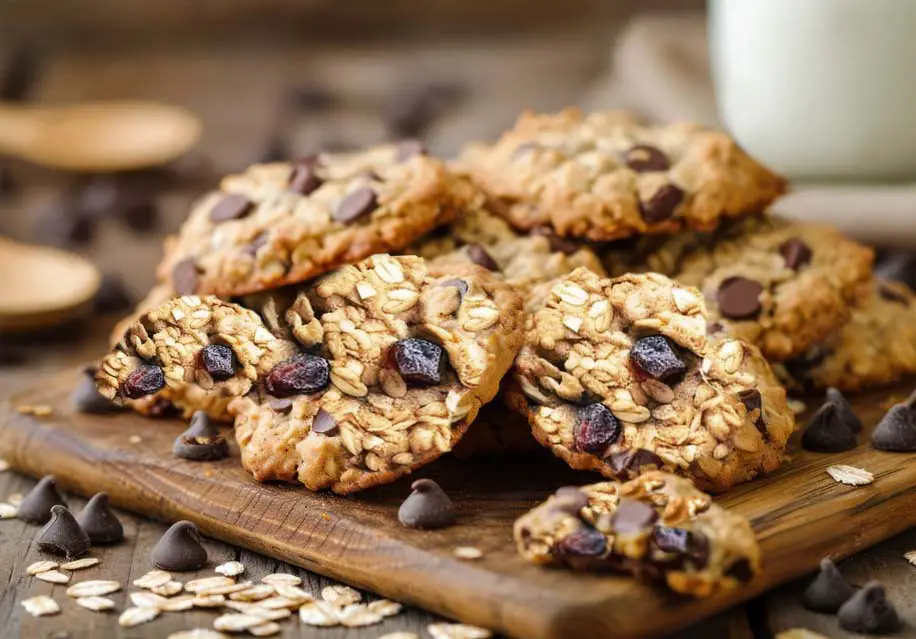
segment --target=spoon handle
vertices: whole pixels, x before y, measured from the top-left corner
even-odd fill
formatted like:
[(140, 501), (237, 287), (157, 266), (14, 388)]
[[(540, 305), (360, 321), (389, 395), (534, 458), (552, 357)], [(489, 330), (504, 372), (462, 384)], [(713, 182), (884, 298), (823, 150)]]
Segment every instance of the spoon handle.
[(32, 144), (36, 138), (36, 130), (34, 116), (31, 108), (0, 103), (0, 153), (15, 155), (19, 155)]

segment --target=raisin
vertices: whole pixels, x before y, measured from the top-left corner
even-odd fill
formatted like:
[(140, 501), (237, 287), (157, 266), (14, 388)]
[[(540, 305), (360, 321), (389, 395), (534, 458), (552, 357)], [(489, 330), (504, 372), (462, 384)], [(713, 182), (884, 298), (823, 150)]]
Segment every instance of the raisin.
[(329, 366), (327, 360), (319, 356), (306, 353), (302, 353), (280, 363), (271, 370), (266, 379), (266, 387), (269, 393), (276, 397), (287, 397), (291, 395), (313, 393), (324, 389), (329, 383)]
[(443, 349), (438, 345), (432, 342), (417, 338), (408, 338), (395, 343), (393, 347), (393, 354), (396, 367), (402, 378), (409, 384), (417, 386), (426, 386), (440, 383), (445, 363), (445, 355)]
[(129, 374), (122, 386), (122, 391), (125, 397), (132, 399), (137, 399), (154, 393), (165, 387), (165, 379), (162, 369), (158, 366), (150, 364), (145, 364), (140, 366)]
[(638, 339), (634, 344), (631, 350), (630, 356), (635, 365), (645, 374), (657, 380), (666, 381), (683, 375), (687, 368), (685, 363), (679, 356), (676, 348), (665, 336), (655, 335)]
[(224, 381), (231, 378), (236, 373), (237, 365), (237, 360), (235, 354), (232, 349), (225, 345), (211, 344), (203, 348), (200, 354), (200, 362), (205, 371), (215, 380), (220, 381)]
[(607, 544), (605, 537), (601, 532), (593, 528), (587, 527), (574, 532), (559, 541), (555, 547), (555, 553), (561, 556), (576, 557), (597, 557), (601, 556), (606, 552)]
[(600, 403), (595, 403), (578, 409), (577, 414), (578, 420), (574, 428), (574, 441), (576, 450), (602, 456), (608, 447), (616, 441), (620, 434), (621, 429), (617, 420), (606, 406)]

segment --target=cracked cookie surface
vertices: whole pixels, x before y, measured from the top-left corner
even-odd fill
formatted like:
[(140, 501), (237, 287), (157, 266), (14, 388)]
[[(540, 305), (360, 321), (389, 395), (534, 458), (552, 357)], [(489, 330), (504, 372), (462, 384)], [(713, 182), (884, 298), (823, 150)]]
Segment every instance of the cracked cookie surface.
[(653, 471), (625, 483), (607, 482), (580, 487), (565, 487), (515, 522), (514, 535), (519, 552), (526, 560), (540, 564), (560, 564), (579, 570), (605, 570), (628, 573), (646, 581), (662, 582), (675, 592), (696, 597), (706, 597), (730, 590), (752, 579), (760, 571), (760, 550), (751, 526), (746, 519), (713, 503), (709, 496), (696, 489), (688, 480), (665, 473)]
[(567, 109), (555, 114), (524, 113), (512, 128), (491, 145), (471, 145), (461, 157), (461, 164), (487, 192), (504, 204), (507, 219), (521, 230), (549, 225), (559, 235), (604, 241), (644, 234), (672, 233), (685, 228), (712, 229), (722, 220), (762, 211), (786, 189), (785, 180), (754, 161), (728, 135), (689, 123), (654, 126), (643, 125), (629, 113), (609, 111), (582, 115), (577, 109)]
[(484, 269), (471, 265), (436, 270), (419, 257), (376, 255), (295, 288), (245, 298), (248, 308), (211, 297), (184, 296), (163, 304), (139, 319), (102, 363), (96, 378), (102, 395), (117, 400), (191, 385), (228, 399), (245, 468), (259, 480), (299, 481), (312, 490), (329, 488), (343, 494), (392, 481), (452, 449), (482, 406), (493, 398), (522, 341), (522, 297)]
[(225, 297), (261, 291), (305, 280), (376, 253), (399, 250), (429, 230), (482, 203), (483, 195), (465, 179), (449, 171), (439, 160), (417, 153), (417, 145), (382, 146), (350, 154), (322, 154), (291, 163), (253, 165), (241, 174), (224, 177), (218, 189), (198, 201), (177, 235), (167, 242), (166, 256), (158, 269), (159, 280), (171, 284), (178, 294), (213, 294)]
[(520, 392), (512, 394), (511, 405), (526, 414), (538, 441), (576, 469), (595, 470), (614, 479), (631, 477), (645, 469), (655, 468), (688, 476), (703, 490), (721, 491), (778, 467), (795, 420), (786, 403), (785, 392), (757, 348), (733, 338), (707, 338), (705, 309), (699, 290), (679, 285), (660, 274), (630, 274), (611, 280), (580, 268), (553, 288), (543, 309), (528, 318), (526, 339), (514, 366)]

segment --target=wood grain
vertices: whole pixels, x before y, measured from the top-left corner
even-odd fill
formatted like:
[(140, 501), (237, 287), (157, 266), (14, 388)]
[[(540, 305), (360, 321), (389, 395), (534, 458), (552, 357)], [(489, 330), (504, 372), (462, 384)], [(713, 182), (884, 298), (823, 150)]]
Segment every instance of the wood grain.
[[(511, 540), (511, 522), (559, 485), (592, 481), (594, 476), (575, 473), (547, 455), (499, 462), (442, 460), (420, 474), (435, 478), (455, 499), (459, 515), (458, 525), (438, 532), (407, 531), (396, 522), (396, 507), (408, 490), (406, 481), (346, 499), (279, 485), (258, 485), (243, 472), (235, 458), (201, 465), (172, 458), (169, 450), (182, 424), (146, 420), (132, 414), (104, 417), (74, 414), (66, 402), (77, 375), (71, 370), (13, 396), (0, 410), (0, 453), (16, 468), (35, 476), (54, 472), (66, 487), (85, 495), (105, 489), (117, 505), (167, 521), (185, 518), (196, 521), (206, 534), (440, 613), (525, 638), (656, 636), (687, 625), (811, 570), (822, 555), (846, 556), (916, 524), (916, 468), (908, 455), (877, 452), (864, 445), (853, 451), (828, 456), (796, 451), (791, 461), (775, 474), (733, 491), (720, 502), (751, 518), (765, 555), (765, 573), (747, 588), (727, 596), (699, 602), (680, 599), (621, 577), (573, 574), (526, 565), (516, 556)], [(871, 470), (878, 478), (873, 485), (857, 488), (836, 484), (825, 472), (825, 467), (841, 462)], [(861, 397), (856, 406), (866, 424), (872, 425), (882, 413), (882, 395)], [(20, 415), (14, 408), (20, 404), (50, 404), (56, 412), (43, 420)], [(486, 553), (482, 561), (460, 562), (450, 552), (457, 545), (475, 545)], [(130, 444), (130, 435), (140, 435), (141, 443)]]

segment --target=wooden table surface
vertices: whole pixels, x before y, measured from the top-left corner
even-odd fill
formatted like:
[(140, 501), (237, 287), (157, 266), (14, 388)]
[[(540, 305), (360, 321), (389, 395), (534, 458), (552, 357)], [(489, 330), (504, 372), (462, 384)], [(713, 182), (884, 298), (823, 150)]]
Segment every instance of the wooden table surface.
[[(236, 42), (226, 44), (43, 50), (19, 92), (41, 103), (113, 98), (150, 98), (184, 104), (199, 113), (205, 125), (202, 143), (155, 192), (160, 218), (155, 230), (137, 234), (115, 219), (100, 219), (94, 241), (75, 248), (108, 272), (120, 274), (137, 297), (151, 285), (163, 234), (174, 230), (186, 214), (192, 198), (225, 173), (259, 159), (274, 135), (284, 139), (290, 155), (301, 155), (322, 145), (362, 145), (386, 139), (385, 119), (395, 95), (432, 81), (461, 87), (460, 96), (435, 119), (425, 134), (433, 152), (452, 154), (464, 140), (492, 136), (509, 124), (522, 108), (553, 109), (575, 102), (608, 64), (608, 39), (588, 31), (527, 38), (482, 40), (471, 43), (375, 45), (319, 45)], [(34, 620), (19, 604), (28, 597), (61, 589), (24, 575), (24, 568), (40, 556), (31, 543), (36, 529), (16, 520), (0, 521), (0, 625), (2, 637), (162, 637), (181, 629), (210, 626), (215, 612), (169, 613), (149, 624), (121, 630), (114, 615), (66, 607), (64, 614)], [(767, 638), (789, 628), (805, 627), (831, 637), (855, 637), (838, 629), (835, 618), (807, 612), (797, 604), (804, 582), (788, 586), (683, 633), (679, 637)], [(0, 398), (56, 369), (92, 360), (104, 351), (108, 330), (117, 318), (109, 314), (43, 335), (14, 339), (27, 355), (24, 364), (0, 367)], [(75, 178), (9, 162), (0, 168), (11, 173), (18, 187), (0, 198), (0, 234), (24, 240), (42, 241), (39, 220), (73, 184)], [(875, 578), (887, 585), (890, 598), (902, 609), (916, 605), (916, 569), (902, 559), (903, 552), (916, 548), (916, 535), (911, 531), (842, 563), (841, 568), (858, 585)], [(123, 513), (127, 542), (92, 553), (103, 561), (87, 578), (113, 578), (126, 584), (149, 568), (148, 554), (165, 525)], [(285, 637), (369, 638), (404, 629), (428, 638), (425, 626), (436, 618), (413, 608), (381, 625), (360, 629), (316, 629), (293, 622), (283, 623)], [(255, 577), (275, 570), (300, 574), (311, 591), (327, 583), (327, 579), (265, 557), (210, 540), (206, 543), (214, 561), (239, 559)], [(318, 82), (340, 97), (337, 107), (319, 112), (281, 115), (282, 96), (292, 87)], [(35, 481), (7, 471), (0, 474), (0, 502), (13, 493), (25, 493)], [(905, 628), (897, 637), (916, 637), (916, 628)], [(24, 277), (28, 274), (1, 273), (0, 278)], [(125, 594), (114, 595), (121, 609)], [(0, 64), (11, 52), (0, 51)]]

